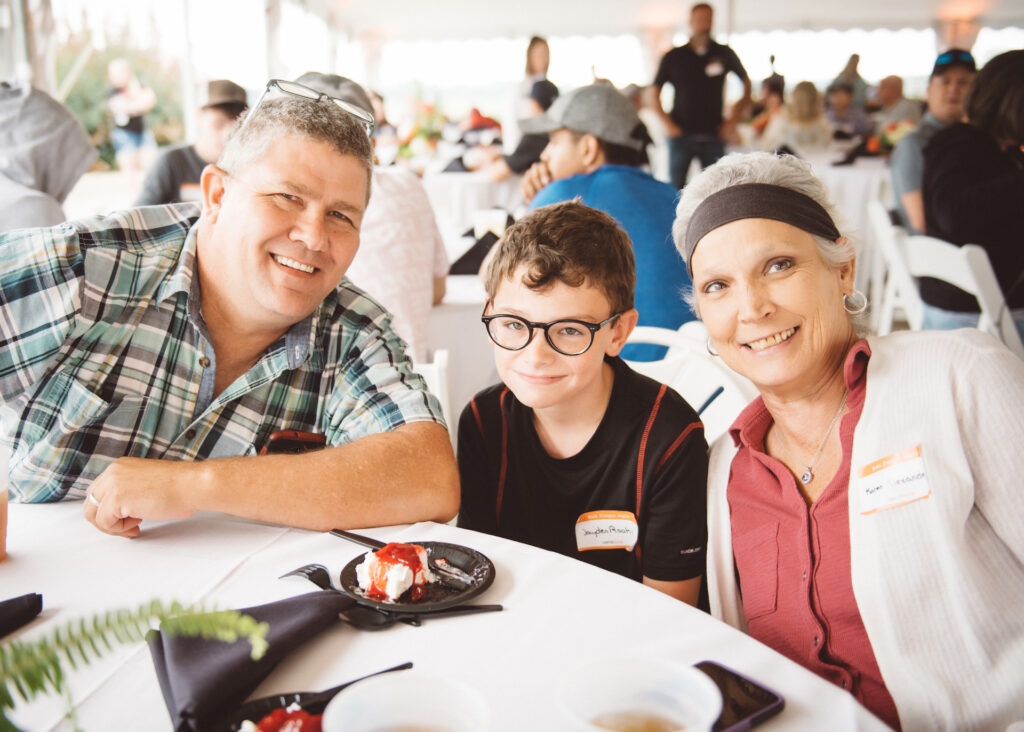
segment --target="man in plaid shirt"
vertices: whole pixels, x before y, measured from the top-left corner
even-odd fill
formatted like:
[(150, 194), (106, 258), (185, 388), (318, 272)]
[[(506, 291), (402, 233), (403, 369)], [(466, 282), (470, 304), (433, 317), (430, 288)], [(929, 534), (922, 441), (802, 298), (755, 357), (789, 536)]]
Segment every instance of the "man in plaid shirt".
[[(458, 509), (458, 476), (439, 405), (412, 369), (386, 312), (342, 277), (356, 253), (362, 217), (369, 198), (372, 123), (336, 100), (287, 82), (274, 82), (230, 140), (219, 162), (202, 173), (202, 213), (191, 204), (133, 209), (44, 229), (14, 231), (0, 238), (0, 437), (11, 447), (10, 486), (16, 499), (36, 502), (83, 496), (85, 517), (106, 533), (135, 537), (142, 521), (184, 518), (204, 509), (318, 530), (449, 519)], [(297, 455), (255, 456), (272, 432), (285, 428), (324, 434), (328, 449)]]

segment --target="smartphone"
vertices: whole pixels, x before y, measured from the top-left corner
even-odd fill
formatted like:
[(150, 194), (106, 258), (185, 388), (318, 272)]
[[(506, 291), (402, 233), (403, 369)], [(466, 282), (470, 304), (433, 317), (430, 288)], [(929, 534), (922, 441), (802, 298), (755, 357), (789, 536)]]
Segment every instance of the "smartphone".
[(694, 666), (709, 676), (720, 689), (723, 700), (723, 711), (712, 728), (712, 732), (742, 732), (748, 730), (780, 712), (784, 706), (784, 699), (777, 693), (732, 670), (711, 661), (703, 661)]
[(260, 455), (273, 454), (297, 454), (319, 449), (326, 447), (326, 436), (322, 434), (295, 430), (279, 430), (270, 434), (266, 443), (259, 452)]

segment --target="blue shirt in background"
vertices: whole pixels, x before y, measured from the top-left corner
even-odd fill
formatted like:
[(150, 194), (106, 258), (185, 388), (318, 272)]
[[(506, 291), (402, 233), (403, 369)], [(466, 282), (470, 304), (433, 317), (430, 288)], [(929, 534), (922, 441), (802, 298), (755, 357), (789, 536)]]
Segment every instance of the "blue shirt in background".
[[(617, 165), (605, 165), (593, 172), (554, 181), (539, 192), (531, 202), (530, 209), (579, 198), (585, 205), (608, 213), (622, 226), (632, 240), (636, 267), (635, 306), (639, 313), (639, 325), (675, 329), (696, 317), (683, 299), (683, 290), (692, 286), (683, 261), (672, 240), (671, 229), (679, 193), (671, 185), (657, 180), (647, 172), (633, 167)], [(626, 346), (620, 355), (626, 360), (645, 361), (661, 359), (666, 351), (665, 347), (642, 344)]]

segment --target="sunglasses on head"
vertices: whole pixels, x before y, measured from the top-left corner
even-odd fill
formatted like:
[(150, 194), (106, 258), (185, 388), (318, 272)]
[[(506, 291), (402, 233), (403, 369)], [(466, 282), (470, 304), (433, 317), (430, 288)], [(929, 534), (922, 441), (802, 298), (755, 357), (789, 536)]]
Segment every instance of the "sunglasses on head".
[(939, 55), (936, 60), (935, 65), (936, 67), (950, 64), (955, 62), (959, 62), (969, 64), (975, 66), (975, 58), (968, 52), (960, 50), (950, 50)]
[(326, 101), (332, 103), (356, 119), (364, 129), (368, 137), (372, 137), (375, 122), (373, 116), (361, 108), (350, 103), (321, 92), (299, 83), (280, 79), (271, 79), (262, 95), (246, 116), (246, 122), (250, 119), (263, 102), (267, 99), (281, 96), (281, 94), (288, 95), (314, 101)]

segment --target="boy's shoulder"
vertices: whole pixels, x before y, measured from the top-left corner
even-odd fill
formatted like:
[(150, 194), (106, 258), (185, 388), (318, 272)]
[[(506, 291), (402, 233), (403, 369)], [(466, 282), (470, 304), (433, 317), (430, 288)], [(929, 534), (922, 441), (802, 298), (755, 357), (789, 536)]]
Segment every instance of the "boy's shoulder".
[(634, 405), (636, 409), (648, 413), (657, 407), (660, 417), (681, 421), (681, 427), (693, 421), (699, 421), (699, 417), (692, 406), (677, 392), (671, 387), (632, 369), (629, 364), (619, 357), (612, 361), (616, 369), (616, 389), (621, 389), (624, 403)]

